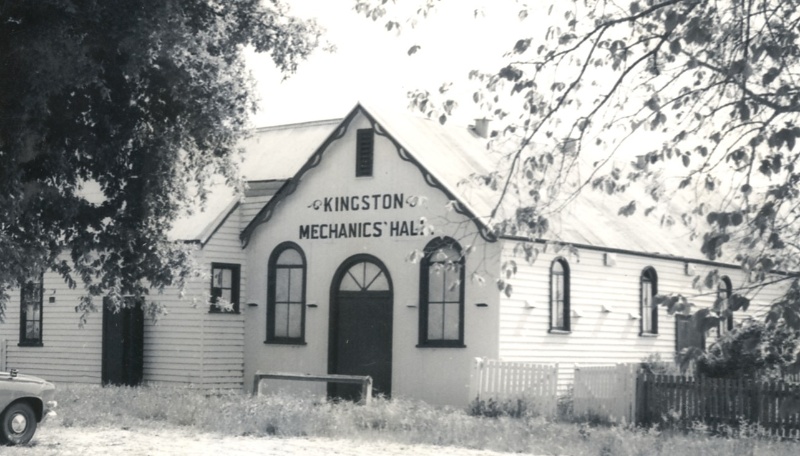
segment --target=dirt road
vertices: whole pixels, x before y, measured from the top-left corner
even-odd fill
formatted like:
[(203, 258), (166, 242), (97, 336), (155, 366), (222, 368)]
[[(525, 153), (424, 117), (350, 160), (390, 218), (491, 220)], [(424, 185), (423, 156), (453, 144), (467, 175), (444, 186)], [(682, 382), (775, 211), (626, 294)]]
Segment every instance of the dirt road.
[(129, 455), (157, 456), (198, 455), (242, 456), (261, 455), (279, 456), (304, 455), (370, 456), (374, 455), (407, 456), (509, 456), (504, 453), (470, 450), (461, 448), (343, 440), (332, 440), (316, 438), (236, 437), (201, 434), (178, 428), (154, 429), (68, 428), (45, 422), (40, 428), (29, 446), (0, 448), (2, 456), (104, 456)]

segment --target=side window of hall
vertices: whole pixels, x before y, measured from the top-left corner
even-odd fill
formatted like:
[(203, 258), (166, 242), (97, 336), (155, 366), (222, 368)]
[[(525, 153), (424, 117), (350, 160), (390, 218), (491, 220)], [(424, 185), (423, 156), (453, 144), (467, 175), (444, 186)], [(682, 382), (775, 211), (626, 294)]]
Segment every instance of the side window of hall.
[(35, 279), (26, 281), (21, 284), (20, 332), (19, 345), (36, 346), (42, 345), (42, 323), (43, 287), (42, 278), (40, 277)]
[(288, 242), (281, 244), (275, 248), (270, 257), (268, 267), (267, 343), (305, 344), (304, 338), (306, 287), (306, 261), (302, 249), (294, 243)]
[(212, 263), (211, 294), (211, 305), (209, 311), (216, 313), (225, 312), (238, 313), (240, 309), (239, 302), (240, 276), (240, 265), (236, 264), (216, 263)]
[(450, 347), (464, 347), (464, 257), (460, 246), (457, 241), (447, 237), (434, 239), (426, 246), (421, 264), (420, 288), (419, 339), (419, 346)]
[(569, 266), (565, 259), (561, 258), (557, 258), (552, 263), (550, 271), (550, 332), (570, 331), (570, 295), (569, 297), (570, 277)]
[(647, 267), (642, 272), (640, 278), (640, 305), (641, 327), (641, 335), (654, 335), (658, 334), (658, 308), (655, 304), (654, 299), (655, 295), (658, 294), (658, 281), (655, 269), (651, 267)]

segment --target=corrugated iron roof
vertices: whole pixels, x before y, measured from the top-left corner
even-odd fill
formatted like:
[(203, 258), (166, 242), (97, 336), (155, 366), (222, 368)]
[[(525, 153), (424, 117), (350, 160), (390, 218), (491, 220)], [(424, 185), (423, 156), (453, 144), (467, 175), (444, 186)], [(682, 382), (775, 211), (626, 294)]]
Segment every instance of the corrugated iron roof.
[[(499, 192), (466, 180), (469, 176), (490, 173), (501, 160), (499, 154), (487, 150), (486, 141), (470, 129), (446, 125), (406, 112), (398, 112), (360, 103), (354, 109), (363, 109), (391, 136), (474, 215), (486, 224), (499, 196)], [(636, 252), (702, 259), (698, 243), (688, 240), (688, 232), (676, 226), (669, 230), (661, 226), (657, 218), (644, 216), (641, 209), (634, 215), (627, 217), (617, 215), (620, 207), (627, 202), (620, 197), (603, 194), (589, 189), (585, 189), (556, 213), (548, 214), (551, 225), (551, 240), (567, 243)], [(333, 119), (257, 129), (243, 144), (245, 151), (242, 170), (248, 181), (285, 180), (292, 178), (342, 120)], [(204, 216), (197, 214), (190, 220), (181, 220), (174, 231), (182, 239), (202, 240), (203, 234), (212, 233), (216, 223), (220, 223), (236, 202), (232, 197), (217, 199), (210, 200)]]
[(242, 146), (245, 152), (241, 170), (245, 179), (249, 181), (272, 180), (283, 180), (291, 178), (323, 142), (341, 121), (341, 119), (325, 120), (259, 128), (253, 131), (250, 137), (243, 141)]
[(206, 203), (203, 208), (197, 201), (195, 207), (191, 208), (192, 214), (185, 213), (178, 217), (167, 235), (170, 240), (206, 243), (212, 234), (238, 204), (239, 200), (233, 189), (223, 183), (217, 183), (210, 186)]
[[(436, 121), (415, 116), (407, 112), (393, 112), (362, 104), (372, 117), (432, 174), (467, 205), (473, 213), (485, 222), (490, 222), (489, 217), (501, 193), (486, 186), (463, 181), (474, 174), (486, 174), (496, 169), (503, 154), (486, 150), (486, 140), (469, 129), (442, 125)], [(618, 195), (608, 195), (586, 187), (557, 212), (548, 214), (550, 225), (549, 240), (566, 243), (688, 258), (702, 259), (698, 241), (690, 241), (688, 230), (677, 225), (670, 228), (663, 226), (657, 218), (645, 216), (642, 209), (627, 217), (618, 215), (619, 209), (629, 201)], [(506, 202), (501, 208), (507, 216), (513, 214), (514, 202)]]
[[(332, 119), (294, 124), (265, 127), (254, 130), (241, 144), (244, 153), (240, 169), (245, 180), (250, 182), (261, 181), (284, 181), (293, 175), (339, 123), (341, 119)], [(232, 189), (223, 183), (212, 185), (205, 207), (201, 208), (199, 204), (192, 208), (192, 214), (184, 214), (177, 219), (168, 235), (171, 240), (206, 243), (208, 239), (236, 206), (240, 200)]]

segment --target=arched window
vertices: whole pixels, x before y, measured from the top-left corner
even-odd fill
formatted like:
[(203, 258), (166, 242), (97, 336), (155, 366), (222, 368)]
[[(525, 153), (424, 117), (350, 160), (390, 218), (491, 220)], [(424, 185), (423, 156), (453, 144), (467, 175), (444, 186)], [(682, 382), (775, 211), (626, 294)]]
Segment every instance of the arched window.
[(561, 258), (557, 258), (552, 263), (550, 271), (550, 331), (570, 331), (570, 304), (569, 287), (570, 281), (569, 266), (565, 259)]
[(21, 306), (20, 315), (20, 334), (19, 345), (24, 346), (42, 346), (42, 340), (43, 275), (37, 278), (26, 281), (21, 284), (21, 297), (20, 302)]
[(304, 255), (300, 247), (292, 242), (285, 242), (276, 247), (269, 259), (268, 270), (267, 342), (276, 343), (299, 344), (305, 343), (304, 338), (305, 315), (306, 263)]
[(655, 269), (648, 267), (642, 271), (640, 281), (640, 305), (641, 327), (641, 335), (653, 335), (658, 334), (658, 309), (654, 302), (654, 296), (658, 293), (657, 276)]
[[(729, 309), (729, 304), (732, 293), (732, 284), (730, 279), (726, 276), (722, 276), (719, 281), (718, 286), (716, 299), (717, 303), (715, 305), (722, 316), (725, 310)], [(718, 334), (721, 335), (733, 329), (733, 315), (728, 315), (727, 317), (721, 317), (718, 327)]]
[(464, 346), (464, 259), (461, 248), (457, 241), (447, 237), (434, 239), (426, 246), (421, 264), (419, 342), (420, 346), (459, 347)]

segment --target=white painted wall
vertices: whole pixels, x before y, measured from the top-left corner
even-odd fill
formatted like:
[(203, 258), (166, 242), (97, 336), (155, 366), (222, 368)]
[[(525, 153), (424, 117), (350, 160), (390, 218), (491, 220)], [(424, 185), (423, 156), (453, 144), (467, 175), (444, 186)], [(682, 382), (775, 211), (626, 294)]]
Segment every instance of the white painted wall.
[[(280, 203), (271, 220), (256, 229), (247, 248), (249, 279), (247, 293), (250, 300), (259, 304), (246, 310), (245, 380), (249, 390), (253, 373), (257, 370), (275, 372), (327, 373), (331, 281), (337, 269), (347, 258), (360, 253), (372, 254), (385, 264), (392, 279), (394, 292), (392, 389), (394, 397), (411, 397), (437, 404), (463, 404), (467, 403), (470, 359), (476, 356), (497, 357), (498, 291), (489, 279), (488, 285), (480, 286), (467, 279), (465, 294), (465, 348), (418, 348), (419, 265), (408, 262), (406, 257), (415, 249), (422, 250), (432, 238), (424, 236), (389, 236), (385, 229), (381, 237), (328, 240), (300, 239), (299, 226), (304, 224), (376, 221), (413, 221), (417, 224), (422, 216), (435, 226), (437, 235), (448, 235), (459, 240), (463, 247), (473, 243), (480, 248), (468, 258), (467, 271), (485, 270), (498, 271), (499, 244), (485, 245), (474, 233), (476, 227), (461, 216), (444, 208), (449, 201), (444, 193), (427, 185), (417, 166), (400, 159), (394, 145), (385, 137), (375, 135), (374, 171), (372, 177), (355, 178), (355, 138), (357, 129), (371, 127), (367, 119), (359, 114), (353, 121), (344, 137), (330, 144), (318, 166), (304, 175), (295, 192)], [(266, 344), (267, 263), (273, 248), (283, 241), (292, 241), (303, 247), (308, 267), (307, 303), (319, 306), (306, 309), (306, 346)], [(388, 194), (401, 193), (406, 197), (424, 195), (428, 199), (420, 206), (364, 211), (328, 212), (313, 209), (313, 201), (332, 196)], [(322, 384), (271, 382), (264, 381), (262, 392), (286, 389), (323, 395), (325, 390)], [(489, 307), (477, 307), (475, 303), (487, 303)]]
[[(8, 291), (11, 298), (7, 305), (4, 323), (0, 324), (0, 339), (7, 345), (6, 362), (6, 369), (18, 369), (20, 373), (43, 377), (56, 382), (85, 383), (100, 383), (102, 320), (99, 315), (93, 315), (83, 328), (79, 328), (79, 315), (74, 310), (79, 301), (82, 290), (69, 288), (57, 274), (49, 273), (43, 277), (43, 347), (18, 347), (20, 328), (20, 292), (19, 288)], [(52, 298), (54, 303), (48, 302)]]
[[(514, 292), (510, 298), (501, 297), (499, 357), (504, 360), (546, 363), (559, 363), (559, 382), (562, 387), (571, 382), (575, 364), (606, 364), (639, 362), (650, 354), (659, 353), (664, 360), (672, 360), (675, 350), (675, 320), (663, 307), (659, 307), (658, 337), (640, 337), (640, 321), (631, 319), (630, 315), (638, 316), (640, 304), (640, 274), (648, 265), (657, 271), (659, 294), (681, 293), (703, 308), (712, 306), (716, 296), (716, 289), (699, 291), (692, 288), (693, 274), (686, 274), (685, 261), (620, 253), (616, 254), (616, 265), (604, 266), (604, 252), (580, 248), (579, 259), (563, 252), (544, 251), (533, 264), (528, 264), (525, 259), (514, 255), (515, 241), (507, 240), (504, 247), (504, 261), (513, 260), (518, 264), (518, 273), (511, 280)], [(570, 308), (583, 316), (571, 319), (571, 334), (549, 334), (549, 274), (551, 263), (558, 256), (563, 256), (569, 262), (571, 285)], [(770, 287), (757, 294), (748, 313), (737, 312), (735, 319), (739, 320), (750, 315), (760, 315), (768, 304), (781, 293), (780, 287)], [(734, 290), (744, 285), (744, 276), (740, 269), (720, 268), (720, 273), (731, 278)], [(696, 274), (704, 274), (714, 267), (695, 264)], [(534, 304), (533, 308), (526, 307), (526, 301)], [(537, 248), (541, 250), (545, 247), (538, 243)], [(612, 312), (603, 312), (604, 306)], [(707, 337), (707, 344), (711, 342), (711, 337)]]
[[(177, 288), (167, 288), (163, 294), (150, 297), (167, 306), (168, 313), (155, 322), (146, 318), (144, 330), (144, 381), (149, 383), (186, 384), (209, 388), (241, 388), (243, 380), (244, 315), (209, 313), (204, 300), (210, 289), (210, 277), (192, 280), (187, 288), (186, 298), (180, 299)], [(43, 377), (54, 382), (99, 384), (101, 380), (102, 338), (102, 313), (91, 314), (85, 326), (79, 328), (79, 314), (74, 310), (83, 292), (82, 288), (70, 289), (56, 273), (48, 272), (44, 276), (43, 329), (43, 347), (19, 347), (20, 293), (18, 289), (9, 291), (11, 298), (6, 310), (6, 322), (0, 325), (0, 340), (5, 340), (7, 348), (7, 368), (15, 368), (24, 373)], [(196, 252), (196, 262), (210, 274), (210, 265), (212, 261), (241, 264), (241, 308), (246, 309), (246, 296), (247, 270), (238, 236), (240, 228), (239, 212), (233, 212), (202, 249)], [(198, 298), (200, 304), (193, 306), (192, 297)]]
[[(170, 288), (155, 299), (167, 306), (168, 314), (159, 318), (157, 322), (145, 320), (144, 382), (174, 384), (192, 384), (199, 387), (212, 388), (241, 388), (243, 381), (244, 316), (246, 311), (247, 268), (245, 262), (245, 254), (239, 241), (241, 221), (240, 209), (231, 213), (204, 246), (195, 253), (195, 260), (206, 276), (191, 280), (187, 287), (185, 298), (179, 298), (177, 289)], [(212, 262), (240, 264), (240, 314), (226, 313), (210, 313), (205, 300), (210, 292), (210, 275)]]

